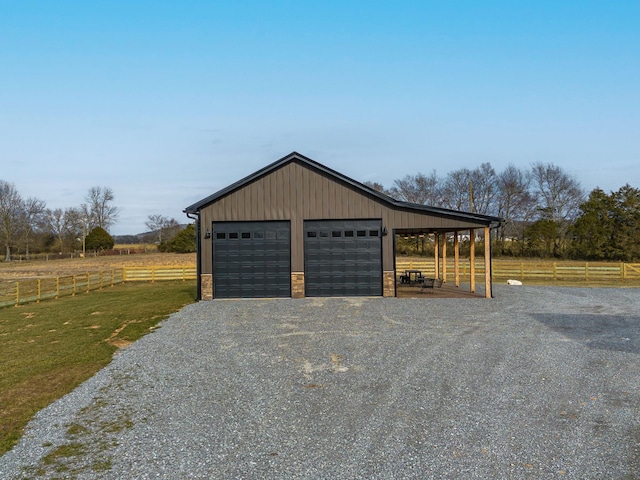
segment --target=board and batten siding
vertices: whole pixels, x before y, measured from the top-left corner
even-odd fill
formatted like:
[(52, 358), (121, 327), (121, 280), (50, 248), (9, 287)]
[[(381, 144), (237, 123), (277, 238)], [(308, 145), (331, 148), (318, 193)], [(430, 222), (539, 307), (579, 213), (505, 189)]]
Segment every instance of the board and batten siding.
[[(292, 161), (201, 208), (200, 217), (203, 233), (212, 226), (212, 222), (223, 221), (258, 221), (285, 220), (291, 222), (291, 272), (304, 272), (304, 239), (303, 220), (352, 219), (381, 219), (389, 234), (382, 239), (383, 271), (393, 271), (393, 229), (418, 229), (448, 231), (461, 231), (485, 226), (479, 223), (467, 222), (428, 213), (418, 212), (393, 206), (378, 198), (311, 167)], [(212, 273), (212, 240), (202, 238), (202, 273)]]

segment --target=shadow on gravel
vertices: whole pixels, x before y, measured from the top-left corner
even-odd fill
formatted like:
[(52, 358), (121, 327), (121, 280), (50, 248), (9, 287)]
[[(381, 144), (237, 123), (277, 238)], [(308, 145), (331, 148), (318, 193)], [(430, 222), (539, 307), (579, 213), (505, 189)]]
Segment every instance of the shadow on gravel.
[(534, 319), (571, 340), (576, 341), (590, 348), (631, 353), (640, 353), (640, 317), (636, 316), (631, 317), (621, 316), (590, 314), (532, 314)]

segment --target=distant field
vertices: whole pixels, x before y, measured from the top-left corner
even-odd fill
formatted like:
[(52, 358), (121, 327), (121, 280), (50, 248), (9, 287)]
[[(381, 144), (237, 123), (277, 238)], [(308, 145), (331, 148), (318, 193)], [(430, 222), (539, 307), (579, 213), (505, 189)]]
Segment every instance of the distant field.
[(51, 260), (0, 262), (0, 280), (20, 281), (29, 279), (82, 274), (88, 272), (102, 271), (125, 266), (195, 266), (196, 254), (152, 253), (80, 258), (57, 260)]

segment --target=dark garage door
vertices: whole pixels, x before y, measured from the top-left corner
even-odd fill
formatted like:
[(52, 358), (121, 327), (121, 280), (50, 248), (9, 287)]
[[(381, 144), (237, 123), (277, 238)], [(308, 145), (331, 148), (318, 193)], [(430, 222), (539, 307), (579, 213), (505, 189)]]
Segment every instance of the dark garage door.
[(304, 221), (305, 278), (305, 296), (369, 296), (382, 295), (381, 220), (343, 220), (339, 221)]
[(290, 222), (213, 222), (213, 260), (214, 298), (244, 298), (291, 297), (290, 242)]

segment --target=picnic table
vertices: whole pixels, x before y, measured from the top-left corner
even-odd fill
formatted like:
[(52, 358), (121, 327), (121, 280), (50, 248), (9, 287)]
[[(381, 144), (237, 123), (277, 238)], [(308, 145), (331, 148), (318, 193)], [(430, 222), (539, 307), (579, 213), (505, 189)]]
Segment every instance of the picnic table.
[(411, 269), (407, 269), (404, 274), (400, 276), (401, 283), (415, 284), (416, 283), (423, 283), (424, 281), (421, 270)]

